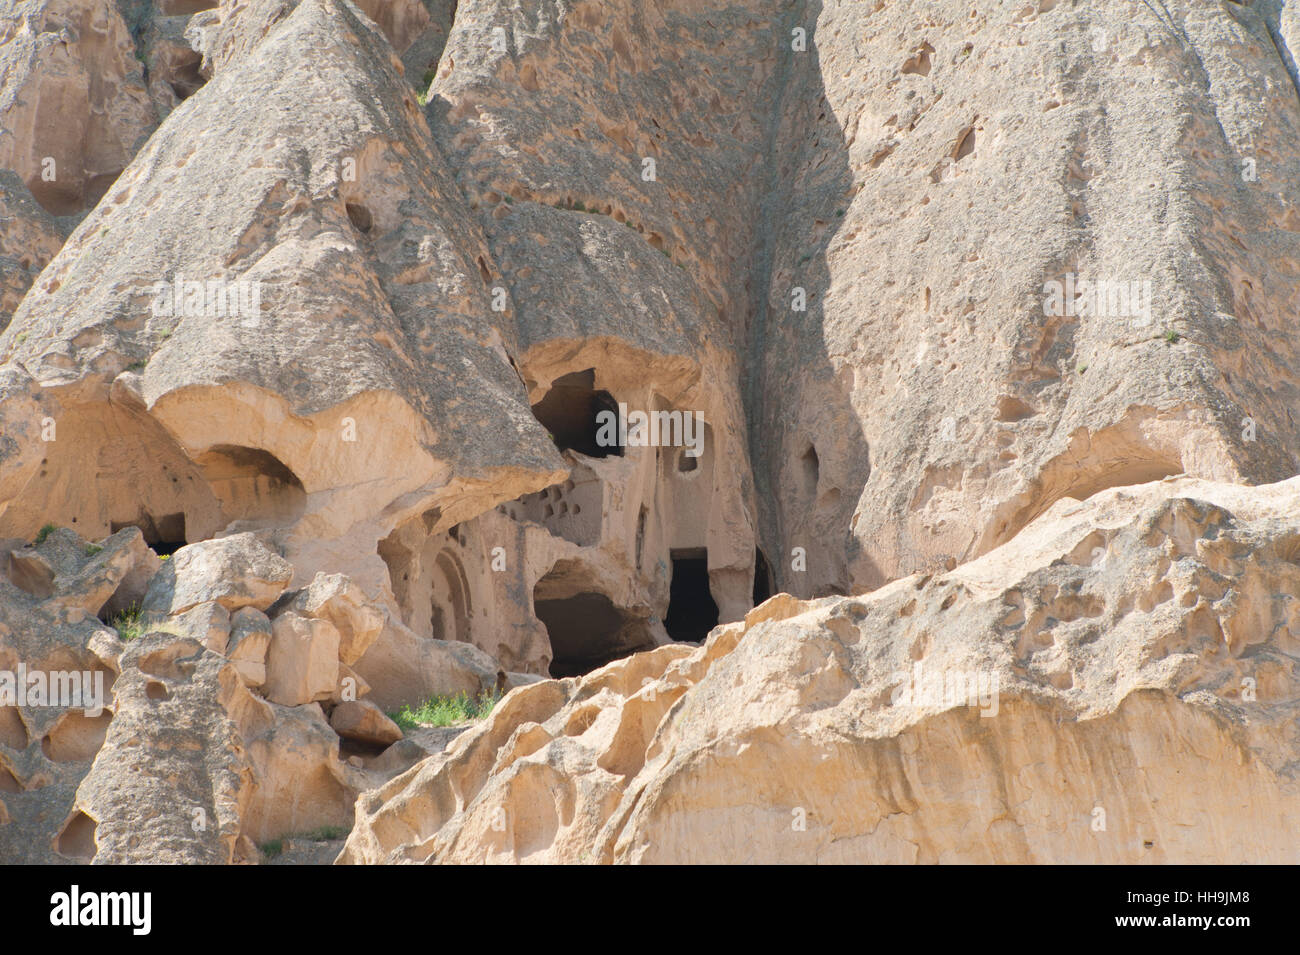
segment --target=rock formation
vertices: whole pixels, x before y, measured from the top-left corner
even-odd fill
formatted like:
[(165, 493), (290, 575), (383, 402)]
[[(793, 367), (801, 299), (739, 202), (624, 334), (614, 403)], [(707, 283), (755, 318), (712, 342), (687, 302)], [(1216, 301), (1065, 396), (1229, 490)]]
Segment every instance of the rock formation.
[(343, 862), (937, 863), (1293, 862), (1295, 845), (1283, 836), (1300, 820), (1300, 794), (1294, 782), (1297, 636), (1300, 631), (1300, 478), (1258, 489), (1180, 479), (1103, 492), (1086, 502), (1061, 501), (1009, 543), (948, 573), (904, 577), (863, 597), (800, 601), (782, 594), (713, 633), (704, 647), (670, 646), (616, 661), (580, 679), (545, 682), (515, 690), (488, 719), (436, 756), (362, 797)]
[[(1290, 709), (1295, 693), (1300, 356), (1290, 334), (1300, 307), (1300, 10), (1293, 1), (1204, 2), (967, 4), (949, 0), (665, 0), (16, 0), (0, 6), (0, 671), (87, 674), (106, 683), (103, 707), (0, 699), (0, 860), (267, 862), (262, 846), (316, 830), (351, 829), (341, 861), (1295, 861)], [(405, 732), (387, 714), (434, 698), (504, 694), (495, 711), (464, 733)], [(970, 678), (973, 695), (928, 692)]]

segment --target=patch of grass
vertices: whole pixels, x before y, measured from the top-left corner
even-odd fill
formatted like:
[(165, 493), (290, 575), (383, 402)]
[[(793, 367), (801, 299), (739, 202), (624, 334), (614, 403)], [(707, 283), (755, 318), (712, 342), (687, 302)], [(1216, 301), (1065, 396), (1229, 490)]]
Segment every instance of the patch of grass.
[(44, 543), (50, 534), (57, 529), (57, 525), (52, 523), (48, 523), (40, 528), (34, 540), (34, 544), (38, 546)]
[(136, 605), (132, 605), (118, 614), (110, 620), (109, 625), (117, 631), (120, 637), (125, 643), (138, 638), (145, 634), (145, 623), (141, 616), (140, 608)]
[(283, 854), (288, 844), (296, 840), (320, 842), (337, 840), (345, 838), (349, 833), (350, 829), (340, 826), (331, 826), (327, 825), (308, 832), (297, 833), (269, 841), (258, 846), (262, 855), (268, 859), (275, 859)]
[(21, 345), (26, 341), (29, 335), (29, 331), (24, 331), (15, 336), (15, 344)]
[(1077, 370), (1079, 374), (1085, 373), (1089, 367), (1087, 363), (1082, 363), (1077, 366)]
[(409, 730), (424, 727), (444, 727), (484, 718), (489, 714), (500, 698), (496, 693), (485, 691), (473, 698), (464, 692), (451, 696), (433, 696), (413, 710), (407, 704), (399, 711), (388, 713), (389, 717), (402, 729)]
[(1166, 342), (1170, 344), (1175, 344), (1180, 340), (1180, 336), (1178, 332), (1172, 329), (1165, 331), (1163, 337)]
[(339, 826), (323, 826), (302, 835), (303, 838), (313, 841), (329, 841), (341, 839), (347, 836), (349, 831), (347, 828)]
[(97, 544), (89, 543), (85, 547), (85, 553), (87, 557), (92, 557), (103, 551), (103, 547)]

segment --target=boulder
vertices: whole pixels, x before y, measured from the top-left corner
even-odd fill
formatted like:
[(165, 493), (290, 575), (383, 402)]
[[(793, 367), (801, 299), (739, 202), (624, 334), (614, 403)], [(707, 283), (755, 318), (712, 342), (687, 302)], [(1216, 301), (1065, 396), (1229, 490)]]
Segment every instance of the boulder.
[(227, 655), (232, 625), (231, 614), (217, 601), (207, 601), (168, 619), (165, 624), (153, 624), (150, 629), (161, 630), (193, 639), (209, 650), (221, 655)]
[(317, 700), (328, 700), (335, 690), (339, 679), (339, 634), (332, 624), (324, 620), (305, 618), (291, 612), (283, 612), (272, 621), (272, 633), (266, 657), (266, 676), (262, 691), (269, 701), (287, 706), (301, 705)]
[(343, 702), (334, 707), (329, 719), (330, 725), (341, 737), (371, 744), (387, 746), (402, 738), (402, 730), (376, 706), (366, 699), (350, 702)]
[(205, 541), (179, 548), (151, 582), (142, 605), (143, 613), (170, 615), (182, 613), (201, 603), (214, 601), (231, 612), (247, 607), (265, 611), (284, 590), (293, 575), (292, 566), (250, 532)]
[(369, 598), (357, 584), (345, 575), (318, 573), (309, 585), (297, 594), (290, 605), (293, 610), (301, 615), (326, 620), (336, 628), (340, 636), (339, 658), (343, 663), (351, 665), (357, 662), (379, 635), (383, 628), (387, 615), (385, 608)]
[(398, 621), (389, 618), (379, 638), (353, 668), (372, 688), (369, 698), (386, 712), (398, 709), (403, 705), (416, 706), (435, 695), (453, 696), (463, 692), (472, 697), (496, 688), (500, 671), (494, 659), (470, 644), (421, 638)]
[(266, 662), (272, 635), (272, 623), (265, 615), (251, 606), (241, 609), (231, 616), (231, 626), (226, 655), (247, 686), (260, 687), (266, 682)]

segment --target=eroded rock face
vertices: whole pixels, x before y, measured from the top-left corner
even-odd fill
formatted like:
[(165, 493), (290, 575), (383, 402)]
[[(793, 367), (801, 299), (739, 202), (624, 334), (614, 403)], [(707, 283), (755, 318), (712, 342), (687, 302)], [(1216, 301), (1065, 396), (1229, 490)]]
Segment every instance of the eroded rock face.
[[(878, 5), (826, 0), (795, 16), (811, 36), (808, 54), (790, 53), (767, 211), (773, 226), (761, 312), (762, 368), (753, 370), (751, 416), (760, 485), (773, 502), (763, 536), (779, 553), (803, 545), (815, 571), (801, 577), (777, 563), (778, 586), (802, 595), (873, 588), (904, 574), (974, 557), (1008, 540), (1055, 501), (1181, 473), (1224, 481), (1275, 482), (1296, 473), (1299, 434), (1292, 419), (1300, 364), (1293, 336), (1277, 334), (1295, 313), (1300, 155), (1288, 146), (1300, 131), (1300, 100), (1296, 99), (1294, 9), (1280, 21), (1276, 5), (1172, 3), (1116, 21), (1112, 4), (929, 4), (922, 20), (909, 4)], [(1116, 283), (1095, 309), (1083, 283)], [(806, 290), (806, 313), (792, 311), (796, 287)], [(1141, 302), (1121, 299), (1135, 282)]]
[[(6, 431), (19, 445), (5, 466), (12, 484), (43, 480), (66, 491), (56, 498), (34, 485), (0, 519), (10, 534), (25, 537), (48, 520), (99, 535), (125, 522), (145, 526), (151, 543), (197, 543), (224, 531), (272, 529), (307, 584), (318, 571), (349, 573), (371, 592), (387, 583), (376, 545), (398, 522), (451, 500), (472, 514), (562, 478), (561, 461), (528, 409), (526, 391), (510, 361), (515, 330), (489, 303), (495, 265), (437, 149), (390, 45), (354, 7), (336, 0), (314, 0), (297, 6), (260, 38), (237, 71), (220, 71), (171, 114), (102, 204), (83, 222), (23, 304), (16, 328), (2, 346), (16, 375), (7, 391)], [(122, 464), (93, 482), (74, 479), (87, 461), (102, 457)], [(56, 423), (58, 439), (34, 444), (41, 419)], [(196, 214), (207, 224), (203, 243), (188, 241)], [(186, 280), (202, 284), (193, 309)]]
[[(294, 569), (249, 534), (184, 547), (165, 564), (145, 545), (139, 528), (129, 527), (96, 544), (63, 527), (42, 532), (40, 543), (0, 541), (0, 787), (5, 807), (0, 819), (0, 858), (15, 863), (223, 863), (259, 861), (262, 842), (351, 822), (355, 798), (434, 750), (409, 739), (366, 697), (372, 687), (340, 658), (361, 652), (374, 611), (347, 576), (323, 576), (303, 590), (276, 600)], [(346, 646), (330, 616), (347, 630)], [(477, 677), (467, 687), (480, 693)]]
[(76, 213), (94, 205), (130, 160), (142, 140), (152, 132), (158, 120), (145, 86), (132, 38), (114, 0), (23, 0), (7, 5), (0, 17), (0, 167), (16, 171), (43, 207), (54, 216)]
[(241, 839), (241, 820), (252, 792), (252, 770), (230, 711), (236, 708), (235, 696), (248, 693), (224, 658), (193, 640), (152, 633), (133, 642), (122, 658), (123, 676), (114, 687), (116, 710), (104, 747), (78, 790), (76, 808), (59, 835), (60, 844), (75, 842), (79, 831), (89, 828), (94, 834), (88, 857), (99, 863), (228, 863), (246, 860), (256, 852), (248, 838)]
[(63, 232), (54, 219), (38, 205), (17, 173), (5, 169), (0, 171), (0, 326), (7, 324), (12, 313), (41, 270), (56, 254), (64, 239)]
[[(1291, 483), (1300, 456), (1296, 424), (1300, 155), (1300, 24), (1293, 3), (1144, 5), (1118, 21), (1108, 3), (870, 5), (850, 0), (506, 3), (490, 0), (22, 0), (0, 13), (0, 665), (74, 665), (113, 674), (121, 689), (105, 714), (0, 707), (0, 859), (255, 861), (258, 842), (348, 822), (367, 788), (345, 859), (597, 861), (1108, 861), (1284, 859), (1249, 812), (1197, 840), (1210, 811), (1259, 792), (1273, 820), (1294, 821), (1282, 716), (1292, 697)], [(438, 696), (513, 689), (496, 716), (451, 746), (401, 735), (383, 712)], [(997, 679), (999, 715), (894, 700), (900, 680), (932, 671)], [(1181, 748), (1206, 754), (1207, 788), (1173, 795)], [(598, 425), (613, 413), (665, 423), (663, 441)], [(140, 826), (134, 814), (170, 802), (205, 814), (198, 830), (180, 811)], [(1141, 795), (1117, 787), (1150, 765)]]
[(84, 826), (77, 826), (65, 841), (59, 837), (72, 812), (76, 790), (102, 745), (116, 709), (114, 691), (124, 645), (115, 632), (94, 615), (137, 586), (136, 582), (158, 558), (139, 544), (139, 531), (132, 528), (94, 546), (67, 531), (56, 531), (34, 548), (12, 540), (0, 547), (0, 790), (6, 803), (5, 822), (0, 828), (0, 858), (14, 862), (47, 864), (91, 858), (95, 850)]
[(1106, 492), (1086, 503), (1060, 502), (1011, 543), (943, 575), (905, 577), (867, 596), (803, 602), (781, 595), (713, 634), (703, 648), (666, 647), (614, 663), (579, 680), (548, 681), (514, 690), (480, 729), (358, 802), (358, 821), (341, 862), (1112, 862), (1296, 861), (1295, 845), (1279, 837), (1300, 815), (1300, 792), (1292, 776), (1300, 567), (1300, 479), (1256, 489), (1183, 479)]

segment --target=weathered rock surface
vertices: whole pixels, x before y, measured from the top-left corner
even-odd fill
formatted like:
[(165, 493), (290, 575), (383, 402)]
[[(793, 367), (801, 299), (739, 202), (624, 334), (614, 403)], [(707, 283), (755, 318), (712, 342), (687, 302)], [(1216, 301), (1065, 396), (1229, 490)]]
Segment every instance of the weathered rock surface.
[(144, 613), (166, 615), (183, 613), (203, 603), (216, 602), (228, 611), (236, 611), (248, 606), (265, 612), (284, 590), (292, 576), (293, 567), (250, 532), (206, 541), (181, 548), (151, 581), (142, 606)]
[[(811, 37), (808, 54), (789, 53), (765, 218), (772, 225), (758, 320), (762, 366), (750, 369), (756, 480), (773, 503), (762, 534), (772, 553), (807, 548), (809, 572), (801, 576), (776, 560), (778, 586), (804, 596), (869, 589), (911, 572), (980, 555), (1008, 540), (1056, 501), (1175, 474), (1253, 483), (1282, 480), (1296, 473), (1300, 443), (1295, 417), (1300, 361), (1293, 334), (1300, 241), (1300, 153), (1289, 146), (1300, 133), (1295, 4), (1138, 4), (1117, 18), (1114, 3), (928, 4), (922, 19), (912, 5), (826, 0), (795, 15)], [(1121, 301), (1048, 315), (1046, 283), (1148, 282), (1150, 310), (1128, 315)], [(794, 287), (807, 290), (807, 312), (792, 312)]]
[(382, 632), (387, 615), (385, 609), (367, 596), (356, 583), (341, 574), (327, 575), (321, 573), (310, 584), (296, 596), (289, 608), (304, 616), (318, 618), (332, 625), (339, 634), (338, 659), (348, 665), (354, 664), (361, 658)]
[(339, 703), (330, 715), (330, 726), (342, 737), (372, 744), (387, 746), (400, 740), (403, 734), (400, 728), (372, 703), (366, 700)]
[[(0, 791), (0, 860), (33, 863), (224, 863), (260, 861), (258, 843), (329, 826), (348, 827), (356, 797), (434, 750), (417, 743), (393, 749), (402, 732), (364, 697), (371, 686), (340, 661), (340, 635), (331, 622), (280, 609), (274, 621), (247, 600), (269, 606), (293, 573), (288, 564), (251, 538), (224, 538), (180, 550), (165, 565), (144, 543), (139, 529), (131, 526), (96, 544), (66, 528), (54, 528), (35, 546), (21, 541), (0, 542)], [(369, 618), (350, 579), (332, 575), (281, 603), (309, 594), (313, 611), (333, 613), (356, 635)], [(145, 591), (170, 595), (141, 616), (137, 608)], [(54, 695), (65, 685), (81, 693), (74, 701)], [(365, 747), (358, 753), (343, 752), (353, 741)], [(212, 598), (195, 603), (176, 594)]]
[(91, 770), (78, 789), (76, 808), (58, 837), (61, 853), (102, 864), (138, 862), (163, 863), (228, 863), (248, 860), (253, 845), (241, 837), (241, 820), (252, 792), (252, 770), (230, 711), (237, 707), (236, 696), (246, 692), (227, 661), (194, 640), (152, 633), (133, 642), (123, 656), (123, 675), (114, 687), (116, 711), (107, 738)]
[[(71, 811), (77, 786), (88, 772), (107, 731), (114, 712), (113, 692), (123, 645), (113, 632), (86, 608), (105, 601), (104, 580), (120, 575), (122, 558), (138, 531), (130, 528), (104, 544), (105, 562), (76, 556), (85, 543), (72, 534), (52, 533), (39, 548), (17, 548), (44, 573), (39, 579), (50, 587), (26, 589), (31, 581), (8, 559), (15, 551), (8, 545), (0, 559), (0, 710), (0, 790), (6, 805), (0, 832), (0, 860), (45, 865), (79, 857), (79, 850), (65, 856), (55, 841)], [(84, 586), (88, 592), (79, 595), (73, 584)], [(82, 572), (92, 563), (97, 565), (95, 572)]]
[[(1300, 14), (1294, 2), (1136, 4), (1121, 17), (1103, 0), (1014, 4), (628, 0), (19, 0), (0, 10), (0, 666), (86, 667), (118, 681), (106, 712), (0, 705), (0, 861), (258, 861), (264, 842), (347, 825), (363, 789), (347, 861), (1293, 861), (1293, 766), (1294, 546), (1300, 359), (1292, 331), (1300, 306)], [(400, 736), (383, 711), (443, 695), (512, 691), (489, 722), (457, 736)], [(998, 713), (896, 700), (899, 682), (931, 672), (998, 681)], [(681, 427), (664, 441), (602, 440), (595, 421), (617, 408)]]
[(339, 634), (332, 624), (324, 620), (304, 618), (287, 611), (275, 618), (266, 660), (266, 680), (264, 688), (267, 698), (276, 703), (292, 706), (328, 699), (337, 685), (339, 673)]
[(134, 154), (140, 142), (152, 132), (158, 120), (146, 88), (132, 37), (113, 0), (18, 0), (0, 9), (0, 168), (16, 171), (40, 204), (54, 216), (75, 213), (96, 204)]
[(16, 173), (6, 169), (0, 169), (0, 328), (6, 325), (23, 296), (44, 267), (57, 253), (64, 239), (62, 230), (53, 218), (36, 203), (27, 187)]
[(445, 756), (432, 758), (359, 800), (357, 823), (340, 861), (728, 862), (1296, 862), (1295, 840), (1280, 837), (1300, 820), (1300, 790), (1295, 781), (1296, 650), (1300, 621), (1300, 482), (1300, 478), (1256, 489), (1184, 479), (1108, 491), (1085, 503), (1061, 501), (1011, 543), (943, 575), (905, 577), (867, 596), (802, 602), (779, 595), (742, 622), (717, 629), (701, 649), (671, 646), (617, 661), (579, 680), (541, 682), (512, 691), (484, 723), (458, 739)]
[(139, 528), (127, 527), (98, 544), (85, 540), (68, 528), (54, 528), (41, 543), (21, 546), (8, 550), (6, 576), (17, 586), (28, 593), (53, 603), (107, 618), (142, 602), (148, 585), (163, 563), (145, 544)]

